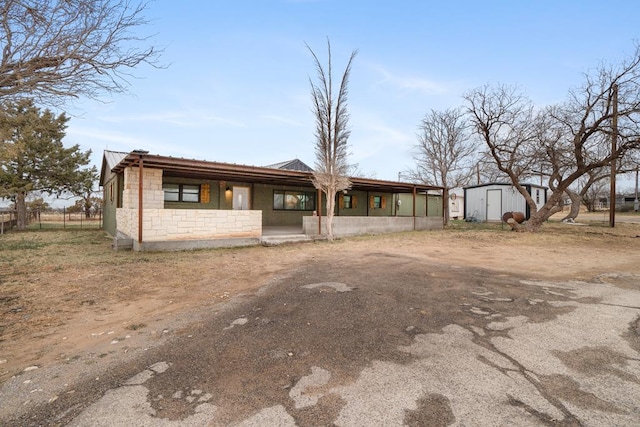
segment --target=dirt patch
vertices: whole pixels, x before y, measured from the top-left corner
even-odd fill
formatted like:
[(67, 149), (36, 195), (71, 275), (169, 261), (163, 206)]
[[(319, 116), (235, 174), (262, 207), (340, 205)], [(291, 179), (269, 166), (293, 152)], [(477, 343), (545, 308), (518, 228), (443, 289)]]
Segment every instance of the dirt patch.
[[(604, 272), (631, 274), (637, 272), (640, 227), (636, 224), (621, 224), (612, 230), (599, 224), (583, 227), (549, 223), (539, 234), (516, 234), (503, 227), (462, 223), (448, 230), (341, 239), (333, 243), (321, 242), (278, 246), (168, 253), (112, 252), (108, 238), (99, 230), (46, 231), (8, 234), (0, 237), (0, 382), (30, 367), (42, 367), (71, 361), (81, 357), (96, 361), (129, 349), (146, 348), (161, 340), (164, 333), (187, 334), (186, 325), (198, 321), (197, 313), (207, 313), (223, 309), (221, 304), (241, 295), (255, 293), (275, 279), (296, 271), (302, 284), (330, 282), (338, 283), (354, 263), (367, 266), (357, 279), (349, 282), (363, 284), (380, 273), (377, 265), (420, 266), (436, 265), (445, 269), (403, 268), (404, 274), (453, 275), (460, 269), (460, 282), (477, 290), (467, 301), (470, 317), (474, 316), (472, 308), (489, 311), (497, 304), (525, 311), (532, 301), (520, 300), (504, 291), (494, 296), (480, 273), (469, 278), (463, 267), (474, 267), (504, 274), (544, 278), (590, 280)], [(304, 269), (304, 265), (332, 264), (337, 277), (314, 277), (314, 268)], [(434, 326), (439, 325), (438, 314), (422, 308), (416, 300), (410, 304), (416, 315), (428, 319)], [(389, 291), (380, 296), (380, 304), (401, 296)], [(625, 275), (626, 280), (617, 280), (625, 287), (640, 287)], [(308, 292), (338, 292), (331, 287), (318, 287)], [(616, 281), (601, 275), (597, 280)], [(395, 277), (399, 287), (404, 277)], [(269, 319), (256, 314), (265, 323)]]

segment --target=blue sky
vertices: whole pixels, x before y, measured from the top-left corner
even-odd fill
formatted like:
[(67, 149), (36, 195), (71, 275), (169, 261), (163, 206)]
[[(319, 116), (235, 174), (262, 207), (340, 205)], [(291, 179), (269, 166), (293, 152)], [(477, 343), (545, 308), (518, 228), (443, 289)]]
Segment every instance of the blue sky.
[(147, 16), (151, 21), (142, 33), (155, 35), (152, 43), (165, 49), (161, 61), (167, 68), (138, 67), (128, 95), (104, 96), (102, 102), (83, 100), (74, 102), (65, 142), (93, 150), (93, 163), (100, 167), (103, 150), (130, 151), (141, 148), (156, 154), (260, 166), (296, 158), (314, 166), (314, 126), (308, 78), (315, 78), (314, 64), (305, 42), (321, 57), (326, 59), (326, 40), (330, 38), (335, 72), (341, 73), (352, 50), (359, 50), (352, 69), (349, 91), (351, 161), (368, 177), (396, 180), (399, 172), (413, 166), (411, 148), (416, 142), (417, 126), (427, 111), (461, 106), (463, 93), (488, 83), (518, 84), (539, 106), (563, 101), (569, 88), (581, 84), (582, 75), (605, 61), (616, 64), (632, 53), (639, 35), (637, 19), (640, 14), (640, 3), (634, 0), (476, 1), (232, 0), (187, 1), (157, 0), (149, 4)]

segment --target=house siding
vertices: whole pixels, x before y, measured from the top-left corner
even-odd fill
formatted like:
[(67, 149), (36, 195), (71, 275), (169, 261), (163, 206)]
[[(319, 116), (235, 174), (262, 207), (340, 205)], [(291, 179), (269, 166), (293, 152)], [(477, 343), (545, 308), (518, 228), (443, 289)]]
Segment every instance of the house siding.
[[(345, 193), (338, 193), (337, 198), (335, 213), (338, 216), (367, 216), (368, 199), (367, 192), (363, 191), (358, 191), (350, 190), (345, 194), (351, 196), (352, 200), (352, 208), (344, 208), (344, 199)], [(354, 199), (355, 201), (355, 207), (354, 204)]]
[(118, 195), (118, 175), (113, 175), (111, 179), (104, 184), (103, 189), (103, 229), (112, 236), (115, 236), (117, 231), (116, 228), (117, 224), (116, 219), (116, 214)]
[(306, 211), (280, 210), (273, 209), (274, 197), (273, 195), (275, 190), (286, 191), (301, 191), (313, 193), (317, 203), (317, 190), (312, 187), (301, 187), (263, 184), (254, 184), (253, 189), (253, 193), (254, 209), (262, 211), (262, 221), (264, 226), (302, 226), (302, 218), (306, 216), (313, 216), (313, 210)]
[[(416, 217), (422, 217), (426, 216), (431, 217), (442, 217), (442, 196), (434, 195), (416, 194), (416, 208), (415, 213)], [(394, 198), (401, 201), (399, 208), (397, 206), (397, 216), (413, 216), (413, 194), (399, 194)]]
[[(208, 203), (203, 203), (202, 201), (197, 203), (173, 202), (164, 201), (164, 208), (171, 209), (220, 209), (221, 205), (225, 205), (225, 201), (220, 198), (224, 198), (224, 190), (219, 188), (225, 183), (215, 180), (206, 180), (163, 176), (162, 181), (163, 184), (175, 184), (208, 185)], [(230, 202), (228, 204), (230, 207)]]

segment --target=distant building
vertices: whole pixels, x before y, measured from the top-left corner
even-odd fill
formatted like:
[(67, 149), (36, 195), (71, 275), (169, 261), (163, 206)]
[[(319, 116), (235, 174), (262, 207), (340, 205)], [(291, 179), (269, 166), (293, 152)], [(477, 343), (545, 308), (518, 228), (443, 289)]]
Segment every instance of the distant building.
[[(504, 213), (509, 212), (521, 212), (525, 214), (525, 218), (529, 219), (531, 214), (530, 209), (525, 199), (513, 185), (508, 183), (489, 183), (464, 188), (464, 218), (480, 221), (501, 221)], [(538, 208), (542, 207), (547, 201), (547, 187), (533, 184), (522, 184), (532, 197)]]

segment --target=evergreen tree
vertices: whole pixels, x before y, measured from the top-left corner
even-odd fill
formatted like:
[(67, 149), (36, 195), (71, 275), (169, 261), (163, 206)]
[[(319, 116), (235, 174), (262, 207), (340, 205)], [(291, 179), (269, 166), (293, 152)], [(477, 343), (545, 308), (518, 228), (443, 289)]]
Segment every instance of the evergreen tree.
[(30, 192), (37, 191), (44, 193), (59, 195), (65, 192), (77, 194), (86, 173), (81, 169), (89, 163), (90, 151), (82, 152), (77, 144), (67, 149), (63, 145), (62, 140), (65, 135), (66, 125), (69, 119), (64, 113), (57, 116), (48, 109), (43, 111), (30, 100), (21, 100), (17, 102), (5, 102), (0, 107), (0, 197), (11, 198), (16, 203), (18, 230), (26, 229), (26, 197)]

